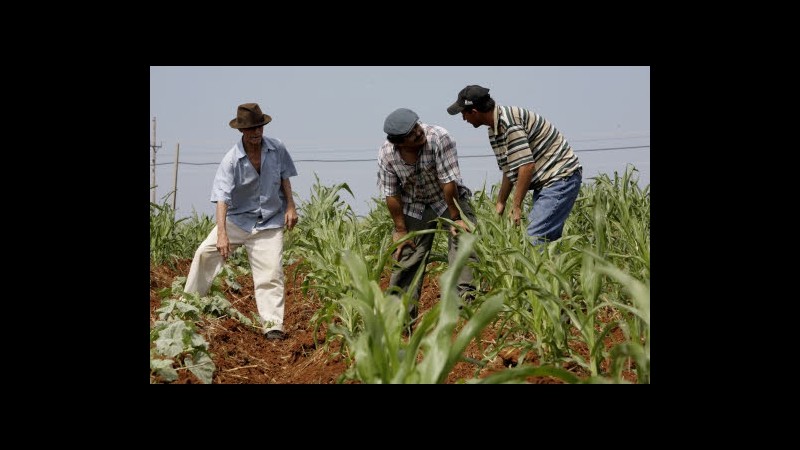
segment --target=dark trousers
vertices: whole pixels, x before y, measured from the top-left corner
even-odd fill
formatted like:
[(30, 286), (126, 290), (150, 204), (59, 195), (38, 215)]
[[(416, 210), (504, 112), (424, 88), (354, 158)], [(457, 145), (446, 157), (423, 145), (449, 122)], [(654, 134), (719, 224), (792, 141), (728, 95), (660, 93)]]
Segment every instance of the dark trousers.
[[(390, 286), (398, 286), (407, 292), (419, 267), (423, 264), (423, 272), (421, 280), (414, 288), (412, 297), (413, 301), (409, 308), (409, 313), (412, 319), (417, 318), (418, 308), (418, 301), (421, 293), (427, 261), (433, 244), (435, 234), (430, 233), (415, 237), (413, 241), (416, 245), (415, 250), (408, 246), (404, 246), (398, 262), (399, 267), (394, 270), (390, 279)], [(405, 215), (406, 228), (408, 232), (429, 229), (435, 229), (437, 225), (437, 215), (430, 206), (426, 206), (421, 220)], [(472, 269), (466, 264), (459, 275), (457, 286), (457, 295), (462, 296), (469, 292), (474, 291)], [(467, 198), (458, 198), (459, 205), (463, 211), (462, 217), (468, 218), (471, 222), (475, 223), (476, 219)], [(458, 247), (458, 238), (448, 234), (448, 260), (451, 264), (455, 258)], [(470, 257), (470, 261), (477, 261), (477, 255), (473, 252)], [(446, 209), (441, 217), (450, 218)]]

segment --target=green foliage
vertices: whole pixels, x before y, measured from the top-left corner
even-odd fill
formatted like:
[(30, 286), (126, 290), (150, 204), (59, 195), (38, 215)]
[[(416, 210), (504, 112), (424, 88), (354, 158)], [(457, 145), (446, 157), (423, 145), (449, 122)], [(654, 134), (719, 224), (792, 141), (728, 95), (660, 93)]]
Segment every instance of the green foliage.
[(214, 279), (208, 293), (202, 297), (195, 293), (187, 293), (183, 291), (185, 284), (186, 277), (177, 277), (173, 282), (170, 290), (161, 293), (162, 299), (161, 306), (157, 311), (161, 320), (168, 320), (173, 317), (184, 320), (190, 320), (199, 321), (204, 316), (220, 317), (229, 316), (237, 320), (244, 325), (258, 330), (260, 324), (244, 315), (234, 307), (226, 297), (222, 285), (223, 280), (235, 289), (241, 288), (235, 280), (235, 273), (244, 269), (232, 266), (230, 261), (224, 265), (220, 273)]
[(519, 367), (507, 369), (503, 371), (497, 372), (479, 380), (468, 380), (467, 383), (474, 384), (513, 384), (524, 383), (525, 378), (539, 376), (549, 376), (558, 378), (568, 383), (573, 384), (580, 383), (580, 379), (572, 373), (566, 370), (560, 368), (549, 366), (536, 367), (530, 366)]
[[(628, 280), (636, 280), (649, 286), (649, 185), (643, 192), (630, 172), (611, 181), (604, 175), (599, 176), (594, 184), (584, 185), (564, 229), (562, 239), (537, 248), (529, 245), (523, 227), (514, 227), (508, 215), (498, 216), (494, 208), (498, 185), (490, 193), (478, 192), (473, 199), (473, 207), (478, 217), (476, 234), (479, 238), (476, 248), (480, 261), (474, 272), (481, 275), (481, 287), (489, 293), (497, 293), (505, 298), (506, 309), (497, 317), (499, 333), (494, 347), (486, 349), (486, 358), (492, 358), (507, 346), (522, 349), (520, 360), (526, 355), (535, 355), (543, 366), (560, 366), (572, 361), (589, 370), (592, 382), (605, 382), (609, 380), (600, 373), (600, 362), (609, 358), (630, 358), (634, 351), (606, 350), (604, 343), (614, 329), (620, 328), (632, 341), (624, 343), (625, 348), (642, 344), (645, 358), (635, 362), (638, 382), (649, 382), (649, 316), (646, 323), (630, 305), (631, 301), (622, 284), (604, 275), (611, 272), (626, 275)], [(577, 341), (589, 349), (588, 359), (571, 349), (569, 341)], [(598, 316), (610, 310), (615, 313), (606, 315), (620, 319), (601, 322)], [(613, 381), (619, 381), (619, 373), (609, 373)], [(526, 217), (532, 204), (526, 203), (523, 212)], [(571, 333), (570, 329), (578, 329), (578, 334)], [(646, 365), (639, 367), (640, 361), (646, 361)]]
[(357, 310), (364, 324), (363, 330), (353, 332), (342, 327), (334, 326), (334, 331), (341, 332), (353, 354), (354, 368), (350, 375), (365, 383), (420, 383), (427, 384), (442, 383), (458, 361), (469, 342), (477, 336), (502, 307), (503, 298), (497, 296), (487, 299), (453, 340), (453, 334), (459, 318), (458, 300), (455, 289), (458, 275), (468, 260), (475, 238), (468, 235), (463, 237), (454, 264), (445, 271), (441, 278), (442, 300), (424, 315), (411, 335), (406, 341), (403, 334), (406, 329), (408, 295), (401, 299), (394, 295), (384, 295), (375, 280), (371, 279), (364, 260), (352, 252), (345, 252), (343, 262), (352, 272), (354, 291), (338, 300)]
[(167, 203), (160, 205), (150, 202), (150, 256), (151, 264), (156, 265), (167, 263), (174, 267), (174, 261), (178, 259), (191, 258), (199, 245), (208, 235), (215, 224), (213, 219), (204, 215), (200, 216), (196, 213), (190, 218), (175, 219), (175, 210)]
[[(496, 215), (495, 208), (499, 184), (475, 193), (470, 203), (477, 217), (473, 234), (462, 237), (458, 260), (452, 266), (446, 261), (448, 220), (437, 229), (415, 233), (437, 233), (427, 276), (440, 278), (441, 300), (416, 320), (413, 333), (405, 335), (410, 294), (394, 289), (380, 290), (380, 279), (391, 270), (391, 254), (399, 245), (390, 241), (393, 225), (383, 199), (373, 198), (374, 207), (365, 217), (358, 218), (340, 196), (341, 190), (353, 195), (346, 182), (329, 187), (314, 184), (310, 201), (299, 206), (300, 221), (294, 231), (286, 234), (284, 258), (299, 263), (296, 270), (305, 275), (301, 286), (304, 295), (321, 303), (312, 320), (314, 330), (327, 329), (326, 344), (335, 339), (342, 339), (341, 353), (350, 365), (346, 376), (367, 383), (442, 383), (457, 362), (464, 359), (464, 348), (491, 324), (496, 338), (481, 349), (483, 356), (473, 361), (478, 371), (503, 350), (519, 350), (518, 365), (467, 383), (524, 383), (528, 377), (551, 376), (569, 383), (623, 383), (623, 371), (635, 370), (638, 383), (650, 383), (650, 185), (640, 190), (633, 167), (620, 176), (600, 175), (583, 185), (560, 240), (535, 247), (531, 245), (523, 227), (514, 226), (508, 214)], [(238, 313), (225, 298), (223, 285), (237, 289), (236, 278), (247, 271), (247, 260), (240, 248), (218, 276), (208, 296), (179, 295), (184, 279), (178, 277), (159, 308), (159, 322), (151, 330), (151, 381), (175, 381), (179, 370), (194, 370), (209, 381), (213, 370), (206, 360), (203, 343), (192, 336), (193, 324), (205, 317), (228, 314), (244, 322), (249, 319)], [(151, 263), (156, 264), (190, 256), (215, 225), (209, 217), (175, 221), (168, 205), (151, 205)], [(473, 304), (459, 311), (454, 285), (459, 269), (468, 263), (472, 267), (479, 290)], [(591, 375), (582, 380), (565, 368), (577, 364)], [(533, 205), (530, 193), (522, 204), (525, 218)], [(621, 333), (625, 339), (608, 348), (609, 337)], [(466, 248), (472, 248), (478, 256), (476, 264), (468, 260)]]
[(234, 288), (238, 288), (235, 277), (247, 269), (232, 265), (233, 258), (229, 258), (222, 270), (213, 281), (208, 294), (202, 297), (195, 293), (184, 293), (185, 277), (176, 277), (169, 289), (164, 289), (158, 294), (162, 297), (161, 306), (157, 309), (158, 319), (150, 331), (151, 348), (150, 355), (151, 382), (172, 382), (178, 378), (178, 370), (189, 370), (204, 383), (211, 383), (216, 367), (208, 351), (208, 345), (203, 336), (197, 333), (195, 324), (208, 317), (218, 317), (229, 316), (258, 332), (261, 332), (261, 318), (251, 319), (233, 307), (225, 295), (221, 284), (225, 283)]
[[(649, 381), (649, 320), (643, 322), (623, 284), (607, 274), (615, 269), (649, 286), (649, 187), (641, 191), (630, 171), (621, 178), (601, 175), (593, 183), (584, 185), (565, 225), (563, 238), (539, 247), (532, 247), (523, 227), (514, 226), (508, 215), (498, 216), (494, 210), (499, 185), (475, 193), (471, 205), (476, 215), (474, 248), (480, 261), (471, 264), (480, 292), (472, 308), (465, 310), (467, 317), (491, 299), (502, 298), (502, 307), (493, 319), (499, 331), (494, 343), (486, 348), (481, 365), (509, 346), (520, 350), (520, 366), (528, 359), (538, 359), (541, 369), (572, 383), (570, 376), (561, 376), (560, 367), (573, 361), (590, 372), (589, 382), (620, 382), (618, 368), (635, 363), (639, 382)], [(308, 224), (307, 239), (298, 238), (297, 257), (303, 260), (308, 273), (304, 285), (305, 292), (318, 294), (324, 303), (315, 316), (318, 327), (324, 324), (346, 339), (342, 351), (354, 362), (350, 375), (367, 382), (420, 382), (410, 364), (422, 347), (422, 334), (433, 331), (434, 323), (446, 330), (450, 322), (439, 319), (447, 297), (442, 285), (442, 301), (420, 319), (406, 346), (399, 344), (409, 294), (359, 286), (353, 261), (344, 260), (345, 250), (364, 256), (365, 278), (376, 285), (382, 273), (390, 268), (391, 258), (385, 258), (398, 244), (391, 244), (392, 221), (382, 199), (372, 199), (375, 206), (360, 223), (347, 209), (338, 207), (336, 191), (345, 185), (332, 188), (314, 187), (317, 201), (303, 206), (307, 216), (317, 218)], [(427, 344), (426, 382), (437, 382), (444, 360), (442, 342)], [(444, 237), (435, 241), (432, 260), (439, 263), (427, 276), (437, 276), (450, 269), (446, 261), (447, 241)], [(604, 343), (617, 327), (632, 339), (617, 350), (606, 348)], [(601, 374), (601, 361), (617, 357), (610, 366), (611, 372)], [(588, 348), (588, 355), (575, 352), (571, 340)], [(522, 206), (525, 217), (533, 204), (529, 194)], [(446, 234), (447, 225), (434, 232)], [(520, 376), (532, 372), (519, 369)]]
[(306, 294), (313, 290), (323, 305), (311, 319), (316, 333), (320, 325), (332, 321), (337, 312), (337, 307), (332, 303), (333, 299), (345, 294), (349, 288), (350, 276), (340, 261), (342, 249), (359, 249), (361, 244), (356, 228), (357, 219), (351, 208), (338, 196), (341, 189), (353, 194), (345, 182), (331, 188), (320, 185), (316, 173), (317, 182), (313, 185), (311, 199), (307, 202), (300, 202), (298, 213), (302, 218), (296, 227), (291, 246), (287, 247), (285, 251), (289, 258), (301, 261), (298, 269), (306, 274), (303, 282), (302, 291)]
[(163, 321), (159, 320), (151, 331), (151, 340), (154, 344), (150, 354), (151, 383), (160, 377), (167, 381), (173, 381), (177, 379), (177, 371), (172, 367), (176, 361), (180, 361), (180, 355), (184, 356), (182, 369), (188, 369), (205, 384), (211, 384), (213, 373), (216, 368), (208, 353), (208, 344), (202, 336), (196, 332), (193, 320), (175, 320)]

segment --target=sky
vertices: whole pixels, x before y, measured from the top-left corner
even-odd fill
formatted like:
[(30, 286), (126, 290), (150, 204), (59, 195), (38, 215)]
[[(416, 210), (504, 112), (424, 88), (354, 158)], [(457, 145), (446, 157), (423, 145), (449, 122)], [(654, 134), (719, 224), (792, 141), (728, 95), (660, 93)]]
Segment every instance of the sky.
[[(472, 83), (486, 87), (497, 104), (531, 109), (548, 120), (568, 139), (582, 164), (584, 185), (598, 174), (622, 175), (629, 166), (635, 167), (641, 188), (650, 184), (650, 66), (334, 66), (150, 66), (150, 116), (148, 120), (150, 200), (176, 205), (178, 218), (200, 213), (214, 217), (215, 207), (209, 199), (214, 176), (222, 157), (241, 137), (241, 132), (228, 126), (241, 103), (255, 102), (273, 119), (264, 128), (264, 135), (281, 139), (294, 160), (298, 175), (290, 179), (298, 208), (310, 199), (314, 183), (329, 187), (347, 182), (355, 197), (342, 190), (339, 195), (359, 215), (366, 215), (373, 207), (372, 197), (377, 198), (377, 153), (385, 138), (382, 125), (387, 115), (399, 107), (415, 110), (421, 122), (445, 128), (456, 141), (463, 182), (474, 192), (499, 182), (502, 176), (488, 142), (487, 127), (474, 128), (459, 115), (449, 115), (445, 109), (456, 100), (459, 90)], [(153, 158), (156, 169), (153, 184)]]

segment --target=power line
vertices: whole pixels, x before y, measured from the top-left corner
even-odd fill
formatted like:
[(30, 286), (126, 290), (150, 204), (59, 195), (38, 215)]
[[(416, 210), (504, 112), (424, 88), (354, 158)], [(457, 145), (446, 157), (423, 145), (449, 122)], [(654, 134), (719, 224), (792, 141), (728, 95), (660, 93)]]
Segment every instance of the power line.
[[(293, 159), (294, 163), (301, 162), (328, 162), (332, 163), (345, 162), (372, 162), (377, 161), (377, 158), (366, 158), (364, 159), (337, 159), (333, 160), (329, 159)], [(573, 149), (574, 153), (601, 151), (623, 150), (630, 149), (636, 149), (651, 148), (648, 144), (643, 146), (612, 147), (606, 148), (578, 149)], [(486, 154), (482, 155), (459, 155), (459, 159), (474, 158), (494, 157), (494, 154)], [(186, 162), (178, 162), (182, 165), (196, 165), (200, 166), (205, 165), (218, 165), (219, 162), (198, 163)], [(173, 163), (159, 163), (158, 165), (164, 165), (171, 164)]]
[(592, 149), (583, 149), (577, 150), (573, 149), (573, 151), (577, 153), (581, 152), (602, 151), (614, 150), (635, 149), (650, 148), (649, 144), (643, 146), (639, 146), (619, 147), (604, 148)]
[[(623, 141), (647, 139), (650, 133), (649, 131), (643, 131), (641, 132), (629, 132), (624, 135), (613, 136), (609, 137), (576, 139), (574, 138), (567, 140), (572, 144), (578, 142), (611, 141)], [(230, 148), (225, 144), (213, 145), (194, 144), (183, 142), (184, 148), (190, 147), (189, 151), (196, 155), (199, 153), (205, 153), (218, 154), (224, 148)], [(291, 144), (290, 149), (292, 154), (309, 153), (317, 152), (321, 149), (318, 145), (298, 144)], [(369, 147), (348, 149), (347, 152), (374, 152), (376, 147)], [(458, 148), (483, 148), (486, 144), (475, 145), (477, 144), (466, 144), (465, 141), (458, 144)], [(201, 152), (195, 151), (199, 149)]]

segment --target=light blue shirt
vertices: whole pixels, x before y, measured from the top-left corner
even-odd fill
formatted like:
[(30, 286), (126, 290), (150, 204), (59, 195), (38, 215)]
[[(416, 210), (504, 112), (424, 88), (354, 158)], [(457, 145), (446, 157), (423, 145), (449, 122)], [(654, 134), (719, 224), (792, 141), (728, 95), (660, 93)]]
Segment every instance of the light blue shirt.
[(225, 154), (216, 173), (210, 197), (212, 204), (222, 200), (228, 205), (227, 219), (246, 231), (281, 228), (285, 225), (284, 215), (287, 207), (287, 201), (281, 188), (281, 180), (298, 175), (293, 162), (285, 146), (279, 139), (262, 136), (261, 173), (259, 174), (247, 158), (241, 139)]

